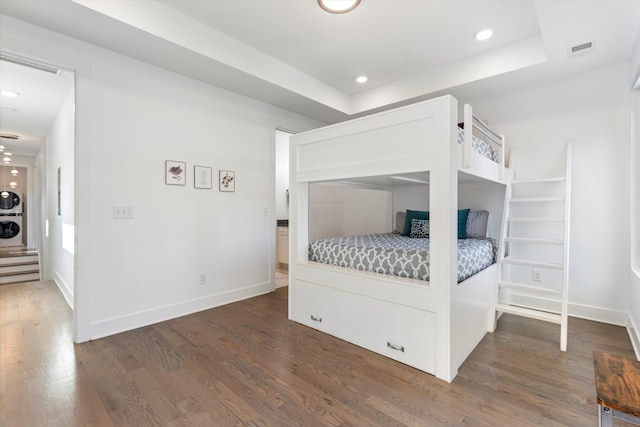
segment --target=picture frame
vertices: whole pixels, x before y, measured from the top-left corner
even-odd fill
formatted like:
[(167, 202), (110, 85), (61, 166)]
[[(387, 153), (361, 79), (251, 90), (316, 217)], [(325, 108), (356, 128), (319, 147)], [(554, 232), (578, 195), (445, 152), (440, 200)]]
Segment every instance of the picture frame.
[(194, 188), (199, 189), (212, 189), (212, 167), (194, 165)]
[(235, 192), (235, 171), (219, 170), (219, 191), (224, 192)]
[(185, 185), (186, 181), (186, 162), (167, 160), (165, 162), (165, 184), (170, 185)]

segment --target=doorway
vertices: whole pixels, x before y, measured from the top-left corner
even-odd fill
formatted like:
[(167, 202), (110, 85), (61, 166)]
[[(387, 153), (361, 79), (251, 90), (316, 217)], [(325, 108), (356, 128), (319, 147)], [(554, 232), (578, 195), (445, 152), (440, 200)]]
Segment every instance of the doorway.
[(276, 288), (283, 287), (288, 285), (289, 231), (288, 227), (289, 215), (289, 138), (293, 133), (276, 128), (275, 135), (275, 211), (277, 224), (276, 237), (276, 267), (275, 284)]

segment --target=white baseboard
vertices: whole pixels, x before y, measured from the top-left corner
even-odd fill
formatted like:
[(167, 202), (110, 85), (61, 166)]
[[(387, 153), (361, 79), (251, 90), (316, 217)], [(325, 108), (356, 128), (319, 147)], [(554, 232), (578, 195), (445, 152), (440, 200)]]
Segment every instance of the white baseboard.
[(266, 282), (247, 287), (191, 300), (152, 309), (124, 316), (93, 322), (90, 328), (90, 339), (96, 339), (179, 317), (249, 298), (272, 292), (275, 289), (273, 283)]
[[(579, 304), (568, 303), (568, 316), (573, 317), (621, 326), (628, 326), (628, 313), (624, 311), (619, 311)], [(520, 294), (516, 292), (511, 292), (510, 297), (511, 304), (520, 305), (526, 307), (534, 307), (554, 312), (559, 312), (560, 308), (558, 302), (550, 299)]]
[(68, 285), (56, 270), (53, 279), (56, 285), (62, 294), (69, 307), (73, 310), (74, 306), (74, 294), (73, 289), (68, 286)]
[(637, 359), (640, 362), (640, 330), (631, 315), (628, 316), (627, 330)]

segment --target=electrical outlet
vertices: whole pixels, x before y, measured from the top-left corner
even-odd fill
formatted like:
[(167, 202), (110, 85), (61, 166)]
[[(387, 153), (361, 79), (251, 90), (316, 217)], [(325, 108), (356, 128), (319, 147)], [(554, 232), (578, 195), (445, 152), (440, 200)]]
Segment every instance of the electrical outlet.
[(532, 270), (532, 280), (537, 282), (541, 282), (541, 271), (539, 270)]
[(199, 281), (200, 285), (205, 285), (207, 282), (207, 278), (206, 273), (200, 273), (199, 277)]
[(122, 206), (118, 207), (114, 206), (113, 209), (113, 219), (133, 219), (134, 215), (132, 206)]

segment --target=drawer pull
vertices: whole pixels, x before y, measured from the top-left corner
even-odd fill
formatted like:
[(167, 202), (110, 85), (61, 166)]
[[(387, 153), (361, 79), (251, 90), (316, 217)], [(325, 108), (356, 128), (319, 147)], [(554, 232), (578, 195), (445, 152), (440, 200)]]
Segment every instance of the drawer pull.
[(317, 317), (313, 315), (310, 315), (311, 320), (316, 322), (320, 322), (320, 323), (322, 322), (322, 318), (321, 317)]
[(405, 350), (404, 346), (401, 346), (390, 343), (392, 342), (387, 342), (387, 347), (391, 348), (391, 349), (403, 352), (405, 352)]

